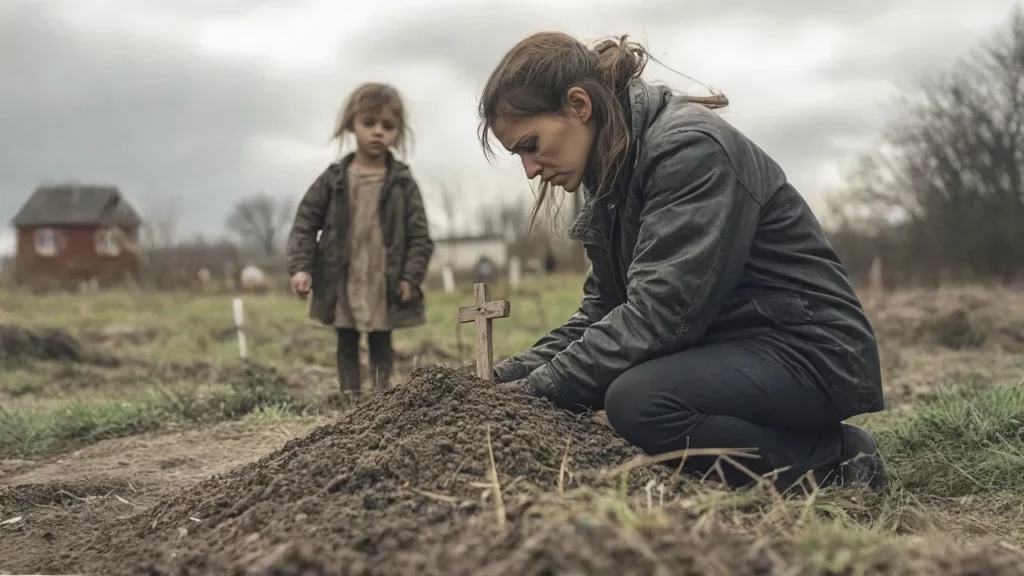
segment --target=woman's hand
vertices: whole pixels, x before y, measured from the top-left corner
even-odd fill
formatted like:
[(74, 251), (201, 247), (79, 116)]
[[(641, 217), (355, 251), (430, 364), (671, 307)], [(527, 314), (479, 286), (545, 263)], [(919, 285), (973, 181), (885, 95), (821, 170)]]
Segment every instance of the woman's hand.
[(401, 303), (405, 304), (411, 301), (415, 294), (415, 289), (409, 281), (405, 280), (401, 280), (398, 287), (398, 293)]
[(538, 396), (540, 395), (534, 386), (529, 383), (528, 379), (513, 380), (515, 381), (495, 384), (497, 388), (514, 392), (522, 393), (534, 396)]
[(312, 279), (311, 275), (305, 272), (298, 272), (291, 277), (291, 288), (294, 294), (298, 296), (301, 299), (305, 300), (310, 292), (312, 283)]

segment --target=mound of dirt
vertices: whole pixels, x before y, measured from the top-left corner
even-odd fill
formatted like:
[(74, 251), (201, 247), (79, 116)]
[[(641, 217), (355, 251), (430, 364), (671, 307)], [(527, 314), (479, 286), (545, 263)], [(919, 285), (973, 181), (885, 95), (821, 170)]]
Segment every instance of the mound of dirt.
[(869, 312), (880, 342), (885, 346), (926, 346), (957, 350), (989, 348), (1013, 353), (1024, 352), (1024, 294), (1008, 290), (964, 289), (925, 292), (911, 291), (897, 293), (874, 306)]
[(106, 498), (117, 492), (129, 493), (132, 488), (129, 482), (112, 480), (105, 482), (89, 482), (59, 481), (46, 484), (34, 484), (15, 486), (0, 486), (0, 516), (30, 511), (39, 507), (56, 505), (71, 506), (88, 502), (97, 498)]
[(129, 515), (135, 506), (128, 498), (135, 500), (135, 486), (125, 480), (112, 478), (87, 481), (59, 481), (46, 483), (11, 486), (0, 486), (0, 574), (23, 573), (15, 562), (22, 558), (45, 557), (52, 554), (53, 549), (71, 545), (77, 539), (102, 537), (105, 526)]
[(116, 359), (85, 351), (79, 341), (62, 329), (47, 329), (35, 331), (23, 327), (8, 325), (0, 325), (0, 365), (15, 365), (34, 360), (44, 360), (65, 362), (90, 363), (112, 366), (117, 364)]
[(302, 403), (295, 395), (291, 389), (292, 384), (272, 366), (255, 362), (246, 362), (239, 365), (233, 365), (219, 373), (218, 377), (232, 388), (235, 400), (226, 414), (233, 416), (248, 414), (260, 407), (279, 405), (291, 405), (299, 408)]
[[(88, 573), (198, 574), (246, 569), (282, 543), (315, 542), (315, 557), (332, 573), (349, 573), (357, 565), (379, 573), (402, 573), (417, 565), (416, 573), (439, 573), (446, 567), (424, 554), (467, 518), (493, 510), (491, 499), (481, 500), (481, 483), (489, 482), (488, 430), (500, 480), (508, 497), (533, 485), (548, 491), (556, 486), (568, 443), (566, 485), (611, 483), (586, 472), (603, 470), (639, 455), (637, 450), (591, 419), (556, 411), (543, 401), (500, 391), (460, 372), (436, 367), (418, 370), (410, 382), (375, 396), (331, 425), (325, 426), (254, 463), (208, 481), (134, 519), (114, 537), (91, 543), (71, 565), (31, 567), (35, 569), (71, 569)], [(643, 470), (630, 475), (634, 488), (670, 470)]]
[(83, 351), (78, 341), (65, 331), (57, 329), (50, 329), (36, 332), (22, 327), (6, 325), (0, 325), (0, 359), (7, 361), (22, 361), (26, 359), (80, 362), (83, 358)]
[[(504, 392), (458, 371), (437, 367), (417, 370), (408, 384), (382, 392), (330, 425), (319, 428), (255, 462), (207, 480), (128, 519), (84, 526), (70, 523), (47, 552), (7, 567), (27, 572), (106, 574), (281, 576), (359, 575), (648, 574), (854, 574), (832, 545), (820, 559), (792, 545), (751, 537), (707, 520), (702, 509), (678, 505), (653, 520), (629, 521), (635, 515), (607, 492), (578, 490), (584, 486), (613, 489), (622, 477), (600, 474), (641, 454), (609, 430), (587, 418), (557, 411), (544, 401)], [(946, 548), (910, 551), (894, 548), (893, 554), (879, 554), (872, 573), (1014, 574), (1024, 567), (1024, 561), (1005, 550), (974, 554)], [(660, 467), (634, 469), (621, 489), (639, 495), (650, 481), (665, 482), (672, 470)], [(493, 491), (492, 469), (501, 485), (501, 507)], [(554, 495), (560, 483), (567, 492), (562, 498)]]

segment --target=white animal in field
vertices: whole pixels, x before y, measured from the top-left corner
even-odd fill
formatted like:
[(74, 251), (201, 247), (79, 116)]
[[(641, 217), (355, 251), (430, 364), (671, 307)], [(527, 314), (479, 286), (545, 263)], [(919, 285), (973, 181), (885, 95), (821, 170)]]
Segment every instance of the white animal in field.
[(208, 268), (204, 267), (198, 271), (197, 276), (198, 280), (204, 285), (210, 282), (212, 276), (211, 272)]
[(255, 266), (249, 265), (242, 269), (240, 276), (242, 287), (247, 290), (263, 289), (267, 287), (267, 278), (265, 273), (260, 269)]

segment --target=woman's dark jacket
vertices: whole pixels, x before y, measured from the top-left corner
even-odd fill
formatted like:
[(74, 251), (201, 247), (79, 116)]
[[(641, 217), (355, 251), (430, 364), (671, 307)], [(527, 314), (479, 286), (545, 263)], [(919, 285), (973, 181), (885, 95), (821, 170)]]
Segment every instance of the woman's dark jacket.
[(790, 367), (817, 382), (833, 400), (842, 418), (883, 409), (879, 357), (873, 330), (837, 257), (811, 210), (780, 168), (765, 152), (710, 110), (666, 89), (637, 81), (630, 87), (627, 115), (631, 131), (630, 156), (622, 186), (601, 198), (589, 198), (569, 234), (583, 243), (592, 266), (585, 280), (583, 300), (576, 314), (525, 352), (496, 366), (495, 375), (500, 382), (526, 378), (542, 394), (564, 408), (601, 408), (608, 385), (631, 367), (660, 356), (716, 342), (751, 338), (771, 342)]

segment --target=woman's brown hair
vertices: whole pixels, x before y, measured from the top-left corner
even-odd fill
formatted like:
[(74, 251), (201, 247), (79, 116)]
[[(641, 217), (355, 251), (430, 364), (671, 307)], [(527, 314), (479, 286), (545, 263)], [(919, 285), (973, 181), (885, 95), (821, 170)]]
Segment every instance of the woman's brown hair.
[[(479, 141), (486, 155), (493, 158), (494, 152), (488, 139), (498, 118), (522, 118), (547, 114), (560, 114), (566, 111), (568, 90), (573, 87), (584, 88), (591, 100), (595, 130), (595, 136), (584, 181), (593, 197), (603, 196), (613, 188), (621, 172), (630, 145), (630, 134), (620, 99), (624, 97), (631, 80), (640, 77), (648, 61), (647, 51), (639, 44), (627, 40), (627, 36), (603, 40), (590, 48), (573, 37), (560, 32), (540, 32), (532, 35), (519, 42), (504, 56), (486, 82), (479, 102)], [(534, 220), (551, 189), (542, 182), (533, 212)]]
[(338, 115), (333, 134), (333, 139), (341, 140), (347, 132), (354, 131), (354, 122), (357, 115), (368, 112), (377, 112), (386, 107), (391, 108), (399, 120), (398, 132), (394, 145), (404, 157), (411, 143), (413, 136), (407, 120), (407, 115), (401, 95), (393, 86), (382, 83), (371, 82), (363, 84), (355, 89), (345, 101)]

